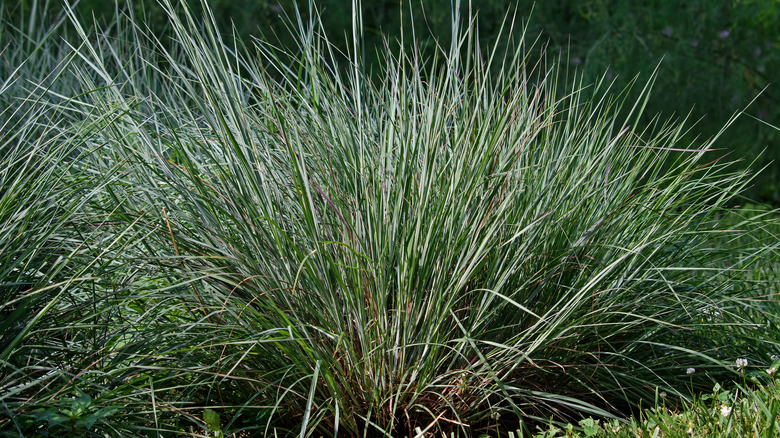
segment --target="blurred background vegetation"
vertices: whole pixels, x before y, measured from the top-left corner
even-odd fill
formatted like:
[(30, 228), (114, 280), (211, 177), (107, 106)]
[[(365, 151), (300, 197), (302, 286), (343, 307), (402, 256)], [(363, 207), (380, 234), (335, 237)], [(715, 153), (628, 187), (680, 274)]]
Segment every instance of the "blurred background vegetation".
[[(528, 24), (527, 34), (532, 39), (539, 35), (539, 46), (547, 45), (549, 53), (558, 54), (570, 67), (570, 79), (581, 73), (587, 83), (603, 77), (614, 82), (614, 90), (622, 90), (637, 74), (644, 80), (661, 64), (647, 114), (658, 114), (661, 120), (690, 116), (690, 120), (698, 122), (686, 140), (691, 142), (715, 135), (733, 113), (753, 102), (746, 114), (780, 127), (780, 84), (776, 83), (780, 66), (780, 0), (651, 0), (640, 2), (625, 0), (561, 0), (537, 2), (530, 0), (499, 0), (469, 3), (464, 0), (460, 7), (476, 12), (481, 42), (487, 46), (498, 40), (505, 44), (516, 43), (524, 23)], [(376, 0), (363, 3), (365, 57), (369, 69), (380, 61), (384, 35), (391, 44), (398, 43), (402, 28), (407, 36), (412, 22), (423, 54), (431, 54), (437, 42), (446, 47), (450, 33), (451, 0)], [(757, 178), (747, 195), (758, 201), (780, 206), (780, 131), (744, 115), (724, 134), (720, 143), (729, 159), (743, 158), (745, 166), (756, 160), (754, 168), (767, 167)], [(284, 14), (294, 15), (295, 3), (304, 11), (308, 11), (308, 0), (208, 0), (226, 35), (233, 27), (247, 42), (252, 35), (289, 47), (293, 41), (285, 24)], [(166, 32), (167, 18), (156, 1), (83, 0), (76, 5), (79, 15), (103, 20), (130, 6), (138, 16), (145, 16), (150, 29), (163, 36)], [(326, 33), (347, 52), (346, 36), (351, 35), (352, 4), (343, 0), (316, 0)], [(21, 19), (46, 11), (51, 18), (62, 12), (60, 2), (17, 0), (5, 3), (10, 15)], [(515, 24), (513, 35), (499, 38), (499, 31), (507, 16)]]

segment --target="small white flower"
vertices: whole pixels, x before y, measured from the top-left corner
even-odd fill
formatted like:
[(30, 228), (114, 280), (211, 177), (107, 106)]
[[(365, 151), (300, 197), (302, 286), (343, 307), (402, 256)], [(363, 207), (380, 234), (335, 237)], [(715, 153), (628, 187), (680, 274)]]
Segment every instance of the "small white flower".
[(743, 358), (740, 358), (736, 360), (737, 369), (741, 370), (748, 366), (748, 360)]
[(613, 433), (618, 433), (620, 430), (620, 425), (618, 424), (611, 427)]
[(777, 371), (778, 370), (774, 367), (773, 367), (766, 370), (767, 374), (771, 377), (774, 377)]
[(695, 368), (687, 368), (686, 373), (689, 375), (695, 373)]
[(728, 417), (730, 414), (732, 410), (732, 408), (726, 405), (722, 405), (720, 408), (720, 414), (724, 417)]
[(694, 433), (693, 427), (689, 427), (689, 429), (687, 431), (688, 434), (691, 435)]
[(667, 397), (667, 393), (666, 392), (662, 392), (658, 395), (663, 399), (665, 399)]

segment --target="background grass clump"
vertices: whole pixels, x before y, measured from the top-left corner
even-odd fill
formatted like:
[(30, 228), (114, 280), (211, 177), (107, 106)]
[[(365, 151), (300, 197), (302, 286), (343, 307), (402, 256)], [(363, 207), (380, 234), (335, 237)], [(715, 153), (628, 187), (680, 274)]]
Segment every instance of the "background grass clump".
[[(532, 43), (483, 45), (471, 16), (457, 7), (452, 11), (450, 42), (429, 53), (387, 42), (378, 81), (364, 68), (362, 19), (355, 14), (349, 47), (341, 52), (326, 36), (315, 7), (289, 23), (298, 45), (286, 51), (260, 40), (223, 39), (207, 5), (204, 16), (163, 1), (172, 39), (158, 39), (129, 11), (106, 28), (91, 30), (68, 8), (69, 22), (8, 44), (3, 62), (3, 147), (2, 259), (1, 432), (29, 436), (72, 434), (140, 436), (187, 433), (376, 436), (500, 434), (527, 425), (576, 423), (588, 416), (615, 422), (656, 402), (659, 392), (679, 404), (765, 365), (777, 351), (777, 214), (732, 209), (752, 178), (719, 150), (715, 139), (690, 145), (685, 123), (644, 116), (653, 81), (618, 90), (606, 76), (590, 85)], [(524, 33), (508, 20), (504, 36)], [(30, 34), (30, 28), (9, 25), (9, 31)], [(749, 369), (734, 366), (737, 359), (748, 359)]]

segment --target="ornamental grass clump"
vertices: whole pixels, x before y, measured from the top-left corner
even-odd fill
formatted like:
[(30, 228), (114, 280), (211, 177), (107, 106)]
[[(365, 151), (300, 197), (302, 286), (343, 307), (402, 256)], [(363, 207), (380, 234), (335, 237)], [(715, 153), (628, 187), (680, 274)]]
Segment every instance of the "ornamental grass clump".
[[(104, 330), (118, 322), (107, 323), (115, 314), (106, 303), (115, 270), (111, 262), (118, 235), (100, 232), (99, 227), (90, 226), (101, 220), (87, 207), (93, 195), (106, 190), (112, 173), (97, 174), (80, 163), (96, 151), (87, 145), (94, 137), (97, 126), (106, 123), (99, 114), (92, 114), (91, 118), (74, 117), (84, 115), (69, 97), (81, 90), (81, 84), (71, 67), (75, 55), (67, 44), (53, 39), (63, 24), (44, 25), (34, 13), (18, 26), (5, 21), (5, 10), (0, 6), (0, 55), (0, 215), (0, 436), (40, 436), (48, 431), (55, 435), (63, 435), (63, 429), (46, 429), (63, 415), (54, 414), (79, 387), (86, 389), (105, 382), (94, 376), (112, 353), (102, 345)], [(85, 372), (89, 378), (77, 378)]]
[[(90, 302), (113, 315), (101, 321), (100, 360), (65, 382), (61, 391), (91, 391), (91, 400), (122, 399), (112, 412), (131, 430), (219, 430), (284, 435), (398, 436), (439, 433), (473, 435), (523, 421), (621, 416), (662, 390), (672, 397), (688, 397), (688, 389), (710, 384), (680, 371), (693, 366), (714, 376), (733, 376), (733, 357), (760, 353), (779, 340), (765, 325), (777, 303), (750, 300), (759, 293), (734, 260), (746, 264), (774, 250), (760, 243), (734, 249), (718, 243), (745, 230), (722, 227), (720, 214), (749, 181), (748, 175), (732, 171), (711, 140), (695, 147), (677, 142), (686, 128), (677, 123), (641, 122), (651, 82), (632, 100), (627, 89), (614, 94), (606, 80), (589, 86), (563, 74), (556, 61), (521, 45), (509, 54), (478, 47), (475, 27), (453, 10), (452, 44), (425, 58), (417, 48), (387, 44), (384, 72), (373, 82), (360, 67), (360, 21), (356, 17), (351, 54), (337, 53), (321, 29), (314, 9), (309, 22), (297, 15), (298, 49), (287, 54), (259, 40), (251, 49), (234, 40), (224, 41), (208, 15), (200, 25), (185, 6), (177, 12), (167, 1), (173, 40), (159, 41), (135, 26), (117, 40), (91, 37), (74, 21), (84, 43), (75, 46), (71, 74), (80, 80), (84, 91), (66, 102), (83, 145), (72, 166), (110, 177), (85, 203), (83, 225), (120, 249), (104, 256), (101, 286), (113, 292)], [(97, 113), (101, 116), (86, 130), (81, 123)]]
[[(80, 144), (91, 130), (86, 123), (79, 132), (71, 127), (66, 111), (52, 103), (51, 94), (78, 86), (78, 80), (65, 72), (73, 56), (59, 46), (49, 44), (46, 40), (58, 25), (47, 27), (36, 21), (39, 16), (26, 17), (21, 29), (5, 21), (5, 10), (0, 6), (0, 46), (0, 168), (0, 398), (4, 400), (13, 393), (22, 380), (35, 380), (42, 360), (49, 367), (53, 357), (61, 354), (56, 344), (67, 330), (60, 323), (78, 314), (81, 309), (80, 303), (72, 302), (54, 311), (80, 283), (90, 280), (86, 267), (91, 262), (80, 260), (87, 233), (77, 236), (71, 230), (75, 217), (90, 197), (90, 190), (99, 189), (106, 179), (96, 179), (74, 166), (81, 151)], [(44, 335), (51, 327), (57, 327), (50, 334)]]

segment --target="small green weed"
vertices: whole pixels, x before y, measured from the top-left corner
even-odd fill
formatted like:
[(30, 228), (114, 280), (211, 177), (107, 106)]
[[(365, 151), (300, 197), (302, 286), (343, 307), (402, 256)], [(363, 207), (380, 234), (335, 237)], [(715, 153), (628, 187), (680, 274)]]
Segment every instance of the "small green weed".
[(94, 406), (92, 398), (87, 393), (81, 393), (63, 407), (50, 407), (33, 410), (32, 415), (22, 420), (23, 429), (28, 436), (87, 436), (92, 430), (96, 423), (106, 420), (120, 409), (115, 406), (110, 406), (98, 408)]
[[(770, 375), (772, 381), (750, 386), (735, 384), (733, 388), (728, 390), (716, 383), (712, 393), (702, 396), (678, 409), (667, 407), (662, 397), (658, 406), (645, 410), (639, 415), (622, 422), (617, 420), (602, 422), (589, 418), (580, 421), (578, 428), (570, 424), (561, 426), (550, 423), (546, 428), (537, 427), (537, 431), (530, 436), (537, 438), (569, 437), (574, 438), (599, 437), (608, 438), (653, 437), (681, 438), (686, 437), (707, 437), (740, 438), (744, 437), (767, 438), (775, 437), (780, 429), (780, 381), (776, 380), (774, 370)], [(517, 436), (525, 436), (518, 430)]]

